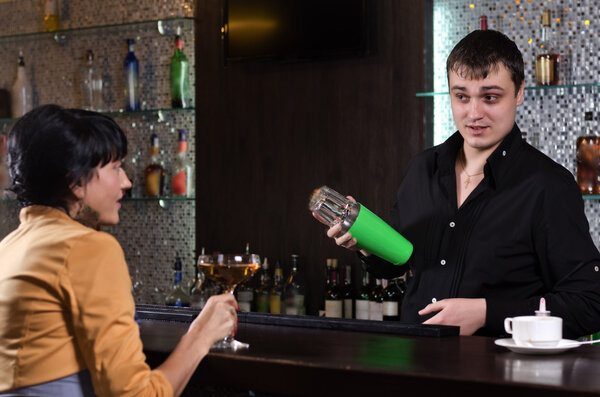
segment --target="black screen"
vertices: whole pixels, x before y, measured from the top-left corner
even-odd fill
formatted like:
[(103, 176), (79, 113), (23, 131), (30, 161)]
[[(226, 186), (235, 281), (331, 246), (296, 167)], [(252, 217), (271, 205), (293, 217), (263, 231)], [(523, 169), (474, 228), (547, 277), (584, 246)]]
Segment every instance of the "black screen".
[(366, 23), (365, 0), (225, 0), (223, 37), (226, 60), (232, 60), (276, 58), (291, 60), (298, 59), (362, 55), (366, 54)]

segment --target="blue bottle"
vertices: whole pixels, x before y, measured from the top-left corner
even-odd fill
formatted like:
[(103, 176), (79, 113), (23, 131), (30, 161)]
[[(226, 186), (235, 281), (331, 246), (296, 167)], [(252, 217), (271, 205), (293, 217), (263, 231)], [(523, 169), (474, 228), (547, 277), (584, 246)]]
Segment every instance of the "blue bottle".
[(125, 111), (136, 111), (140, 110), (139, 87), (139, 64), (134, 52), (134, 47), (135, 41), (131, 38), (126, 40), (128, 47), (128, 52), (124, 60), (124, 79)]

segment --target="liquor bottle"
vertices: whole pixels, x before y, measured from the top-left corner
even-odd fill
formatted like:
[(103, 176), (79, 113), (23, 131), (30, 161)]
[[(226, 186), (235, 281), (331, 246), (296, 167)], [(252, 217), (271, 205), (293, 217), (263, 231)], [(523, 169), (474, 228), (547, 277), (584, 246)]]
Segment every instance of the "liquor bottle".
[(180, 28), (178, 28), (178, 32), (175, 36), (175, 50), (170, 62), (170, 75), (171, 97), (171, 103), (173, 108), (187, 108), (191, 106), (191, 102), (189, 76), (189, 63), (187, 58), (183, 51), (183, 41), (180, 34)]
[(149, 164), (145, 170), (145, 192), (147, 197), (159, 197), (164, 195), (164, 190), (165, 170), (159, 159), (159, 142), (157, 133), (153, 133), (151, 136), (151, 147)]
[[(204, 284), (205, 278), (203, 272), (199, 271), (198, 267), (196, 265), (196, 277), (190, 292), (190, 306), (193, 308), (202, 309), (206, 303), (207, 298), (205, 293)], [(205, 249), (206, 248), (202, 247), (200, 257), (199, 255), (197, 263), (207, 263), (211, 258), (205, 254)]]
[(369, 320), (369, 309), (370, 291), (371, 293), (369, 274), (363, 266), (362, 273), (362, 282), (360, 290), (355, 303), (356, 309), (356, 319)]
[(43, 27), (43, 32), (48, 32), (55, 31), (60, 29), (60, 21), (58, 11), (58, 3), (57, 5), (58, 0), (45, 0), (44, 8)]
[(375, 279), (375, 285), (370, 292), (369, 309), (369, 319), (379, 321), (383, 320), (383, 294), (382, 279)]
[(173, 166), (172, 189), (173, 194), (176, 196), (192, 197), (194, 189), (194, 176), (192, 164), (187, 157), (187, 136), (185, 129), (178, 129), (179, 137), (178, 153)]
[(284, 290), (284, 283), (282, 270), (278, 261), (277, 261), (275, 265), (274, 275), (273, 280), (273, 285), (269, 293), (269, 312), (273, 314), (281, 314), (281, 303)]
[(542, 35), (541, 40), (536, 57), (536, 75), (537, 85), (556, 85), (559, 79), (558, 72), (559, 68), (560, 56), (555, 52), (556, 50), (550, 36), (551, 35), (550, 26), (550, 10), (544, 10), (542, 18)]
[(343, 301), (341, 291), (339, 284), (338, 275), (338, 259), (333, 259), (331, 263), (330, 282), (325, 294), (325, 316), (335, 318), (342, 318), (343, 314)]
[(343, 318), (350, 319), (354, 318), (354, 292), (352, 287), (351, 274), (351, 265), (344, 265), (344, 280), (343, 285), (341, 289), (341, 293), (343, 301)]
[(488, 28), (487, 23), (488, 23), (486, 15), (481, 15), (480, 18), (480, 30), (487, 30)]
[(248, 281), (238, 284), (235, 291), (240, 311), (248, 312), (252, 310), (252, 307), (254, 299), (254, 290)]
[(577, 138), (576, 142), (577, 178), (577, 182), (583, 195), (596, 194), (600, 191), (600, 185), (598, 179), (600, 176), (598, 166), (600, 163), (600, 137), (596, 135), (593, 126), (593, 112), (585, 112), (585, 133)]
[(399, 310), (401, 303), (402, 299), (402, 295), (399, 288), (394, 280), (383, 280), (385, 285), (383, 291), (383, 321), (399, 321)]
[(24, 59), (22, 51), (19, 51), (17, 73), (16, 78), (12, 86), (11, 95), (11, 101), (12, 117), (16, 118), (21, 116), (33, 109), (32, 102), (32, 88), (26, 72)]
[(403, 298), (405, 291), (406, 293), (407, 286), (406, 282), (407, 276), (406, 272), (405, 274), (401, 276), (394, 279), (399, 290)]
[(331, 270), (333, 258), (327, 258), (326, 261), (326, 281), (325, 290), (327, 290), (327, 289), (331, 283)]
[(102, 71), (96, 67), (94, 63), (94, 55), (92, 50), (87, 50), (85, 63), (81, 71), (81, 84), (82, 108), (88, 110), (99, 111), (103, 111), (103, 100), (102, 96), (103, 82)]
[(144, 296), (143, 296), (145, 288), (144, 287), (144, 283), (142, 279), (141, 273), (136, 265), (134, 269), (134, 274), (131, 278), (132, 284), (132, 294), (136, 303), (144, 303), (143, 300)]
[[(239, 307), (241, 311), (249, 312), (252, 308), (254, 297), (254, 289), (252, 286), (252, 279), (248, 279), (243, 281), (236, 286), (235, 292)], [(245, 254), (248, 255), (250, 254), (250, 250), (249, 243), (246, 243)]]
[(259, 282), (257, 287), (255, 291), (255, 311), (259, 312), (268, 313), (269, 311), (269, 299), (270, 291), (272, 287), (272, 281), (271, 277), (269, 273), (269, 268), (268, 259), (265, 257), (262, 262), (261, 269), (258, 273), (259, 273)]
[(165, 299), (165, 303), (167, 306), (188, 307), (190, 304), (189, 300), (189, 296), (182, 287), (182, 265), (181, 258), (177, 256), (173, 267), (174, 273), (174, 281), (172, 286), (170, 290)]
[(140, 105), (139, 90), (139, 63), (135, 55), (134, 50), (135, 41), (132, 39), (127, 39), (126, 42), (128, 46), (128, 51), (124, 60), (124, 91), (125, 111), (137, 111), (141, 109)]
[(302, 276), (299, 270), (300, 265), (299, 257), (296, 253), (291, 256), (291, 272), (285, 284), (283, 299), (285, 303), (285, 314), (292, 315), (305, 315), (306, 313), (304, 300), (306, 290)]

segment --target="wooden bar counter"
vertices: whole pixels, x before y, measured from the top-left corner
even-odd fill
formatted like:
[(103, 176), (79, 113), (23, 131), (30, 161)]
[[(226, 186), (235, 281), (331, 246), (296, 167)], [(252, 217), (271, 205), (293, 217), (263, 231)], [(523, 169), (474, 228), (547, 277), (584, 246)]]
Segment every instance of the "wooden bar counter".
[[(351, 331), (345, 326), (353, 320), (334, 321), (314, 317), (274, 316), (240, 313), (237, 339), (250, 344), (249, 349), (231, 353), (210, 353), (199, 366), (188, 387), (192, 389), (208, 386), (233, 390), (251, 390), (258, 394), (319, 396), (379, 395), (383, 394), (413, 396), (444, 396), (484, 394), (488, 396), (559, 396), (600, 395), (600, 345), (584, 345), (563, 353), (545, 356), (517, 354), (495, 345), (493, 338), (473, 336), (467, 337), (457, 336), (457, 327), (428, 327), (416, 325), (401, 325), (396, 332), (382, 323), (358, 321), (360, 327), (380, 327), (383, 332)], [(155, 366), (162, 362), (186, 330), (195, 313), (191, 310), (164, 310), (160, 311), (138, 308), (141, 321), (141, 334), (149, 364)]]

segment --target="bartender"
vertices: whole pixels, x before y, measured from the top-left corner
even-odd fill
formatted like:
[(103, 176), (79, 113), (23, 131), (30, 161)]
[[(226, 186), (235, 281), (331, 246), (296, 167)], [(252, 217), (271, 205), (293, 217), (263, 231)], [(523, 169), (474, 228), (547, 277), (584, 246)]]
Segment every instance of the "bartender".
[[(524, 67), (522, 55), (515, 43), (502, 33), (491, 30), (477, 30), (464, 37), (452, 50), (446, 64), (451, 107), (457, 131), (439, 146), (428, 149), (411, 160), (397, 193), (396, 202), (391, 211), (391, 225), (414, 244), (414, 251), (407, 265), (396, 266), (364, 251), (359, 253), (369, 272), (379, 278), (392, 278), (403, 274), (410, 268), (414, 276), (408, 284), (401, 311), (401, 321), (460, 326), (460, 335), (473, 334), (499, 336), (504, 334), (503, 322), (506, 317), (533, 314), (543, 296), (552, 315), (564, 318), (564, 337), (574, 338), (600, 331), (600, 255), (591, 238), (580, 191), (571, 173), (523, 140), (515, 120), (517, 107), (522, 104), (524, 93)], [(336, 238), (342, 227), (337, 224), (326, 232), (338, 245), (354, 250), (359, 249), (350, 232)]]

